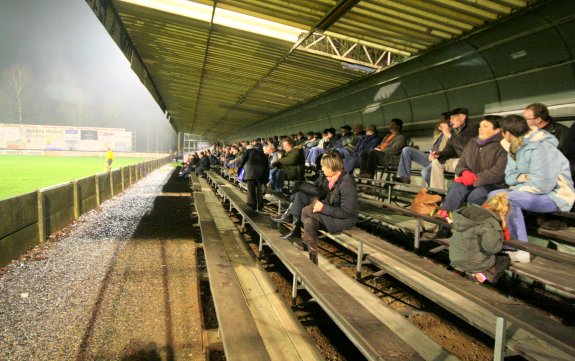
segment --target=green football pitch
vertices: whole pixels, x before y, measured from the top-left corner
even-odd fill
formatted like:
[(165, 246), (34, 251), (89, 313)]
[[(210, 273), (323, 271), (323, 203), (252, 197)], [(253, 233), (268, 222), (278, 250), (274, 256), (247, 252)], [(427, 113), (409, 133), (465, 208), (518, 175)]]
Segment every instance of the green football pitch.
[[(23, 156), (0, 155), (0, 199), (4, 199), (36, 190), (40, 188), (48, 187), (73, 180), (83, 178), (104, 171), (105, 157), (99, 157)], [(136, 158), (128, 157), (124, 158), (119, 154), (116, 153), (112, 168), (116, 169), (123, 166), (141, 162), (152, 158)]]

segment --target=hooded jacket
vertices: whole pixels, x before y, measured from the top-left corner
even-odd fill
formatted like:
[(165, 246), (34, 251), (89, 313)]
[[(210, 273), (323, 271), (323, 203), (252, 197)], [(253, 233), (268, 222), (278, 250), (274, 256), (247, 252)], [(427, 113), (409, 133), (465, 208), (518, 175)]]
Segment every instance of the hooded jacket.
[[(516, 151), (515, 161), (509, 153), (505, 174), (505, 180), (514, 190), (528, 192), (535, 194), (546, 195), (554, 202), (561, 211), (569, 212), (575, 201), (575, 192), (568, 159), (557, 149), (558, 139), (545, 131), (535, 129), (522, 136), (522, 146)], [(508, 142), (502, 142), (503, 146), (508, 148)]]
[(477, 205), (473, 204), (459, 209), (454, 212), (453, 234), (450, 241), (449, 252), (449, 256), (451, 265), (467, 272), (483, 272), (494, 266), (496, 261), (495, 254), (502, 250), (504, 237), (499, 216), (489, 210), (485, 209)]

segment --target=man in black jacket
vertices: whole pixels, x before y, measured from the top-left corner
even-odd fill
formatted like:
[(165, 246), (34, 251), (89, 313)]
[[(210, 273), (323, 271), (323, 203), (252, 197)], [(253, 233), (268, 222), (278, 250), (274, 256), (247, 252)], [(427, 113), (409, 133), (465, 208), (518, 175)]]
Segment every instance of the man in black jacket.
[(210, 159), (203, 153), (205, 152), (199, 152), (199, 158), (200, 158), (196, 166), (196, 173), (198, 176), (205, 177), (205, 171), (210, 169)]
[(444, 172), (454, 172), (460, 157), (468, 141), (477, 136), (479, 125), (477, 122), (470, 122), (468, 119), (468, 110), (465, 108), (457, 108), (451, 111), (450, 122), (453, 129), (445, 147), (442, 151), (430, 153), (429, 158), (431, 166), (430, 188), (445, 189), (445, 183)]
[(267, 157), (260, 146), (251, 146), (243, 155), (239, 166), (244, 168), (244, 172), (243, 181), (247, 183), (248, 192), (247, 193), (247, 204), (254, 209), (257, 210), (261, 209), (263, 205), (263, 186), (268, 182), (269, 172), (269, 161)]

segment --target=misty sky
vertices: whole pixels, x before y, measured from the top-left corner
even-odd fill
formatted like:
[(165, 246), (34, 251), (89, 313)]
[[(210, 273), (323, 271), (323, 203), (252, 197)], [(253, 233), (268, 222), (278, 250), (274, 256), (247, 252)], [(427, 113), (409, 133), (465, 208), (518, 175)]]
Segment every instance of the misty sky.
[[(32, 81), (23, 108), (23, 123), (38, 124), (71, 125), (117, 127), (137, 130), (138, 148), (142, 150), (146, 149), (146, 134), (149, 150), (155, 150), (156, 142), (155, 135), (157, 131), (162, 135), (164, 148), (168, 147), (168, 139), (175, 138), (171, 127), (160, 109), (131, 69), (128, 61), (83, 0), (0, 0), (0, 74), (15, 64), (25, 65), (30, 69)], [(0, 75), (0, 123), (18, 123), (18, 117), (13, 96), (6, 86), (5, 80)]]

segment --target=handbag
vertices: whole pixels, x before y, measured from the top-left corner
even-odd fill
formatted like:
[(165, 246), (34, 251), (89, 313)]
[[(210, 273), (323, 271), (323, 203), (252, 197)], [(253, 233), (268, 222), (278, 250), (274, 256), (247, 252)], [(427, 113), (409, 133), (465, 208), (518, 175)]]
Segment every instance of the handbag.
[(244, 181), (245, 168), (243, 167), (242, 167), (238, 169), (238, 176), (237, 176), (239, 181), (241, 182), (245, 182)]
[(411, 210), (417, 213), (425, 215), (431, 215), (433, 211), (437, 209), (442, 199), (440, 195), (434, 194), (436, 195), (428, 194), (426, 188), (422, 188), (417, 194), (413, 200), (411, 204)]

